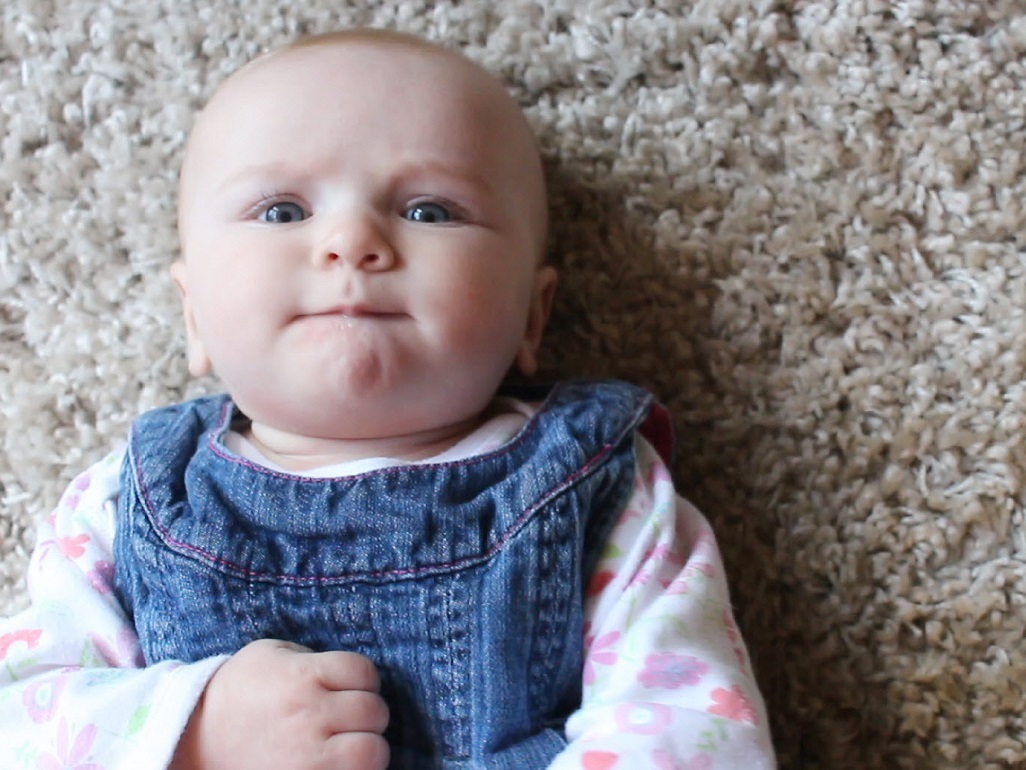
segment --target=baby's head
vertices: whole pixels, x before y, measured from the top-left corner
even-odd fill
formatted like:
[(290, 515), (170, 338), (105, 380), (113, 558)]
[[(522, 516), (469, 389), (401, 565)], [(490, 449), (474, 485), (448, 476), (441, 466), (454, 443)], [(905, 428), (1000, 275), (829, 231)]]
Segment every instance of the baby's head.
[(182, 294), (192, 374), (215, 372), (252, 421), (287, 435), (339, 440), (406, 435), (475, 420), (512, 366), (531, 374), (555, 285), (555, 272), (543, 263), (547, 208), (541, 161), (529, 125), (504, 88), (484, 70), (457, 53), (396, 32), (354, 31), (310, 39), (258, 58), (227, 80), (200, 114), (188, 143), (180, 187), (179, 222), (183, 258), (172, 270)]

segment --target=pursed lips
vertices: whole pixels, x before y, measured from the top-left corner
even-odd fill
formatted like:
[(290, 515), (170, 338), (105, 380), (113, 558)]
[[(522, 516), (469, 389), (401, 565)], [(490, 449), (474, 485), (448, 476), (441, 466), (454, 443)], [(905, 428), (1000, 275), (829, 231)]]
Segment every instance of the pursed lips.
[(398, 319), (406, 316), (405, 313), (395, 312), (388, 310), (382, 310), (366, 304), (348, 304), (335, 306), (324, 310), (299, 313), (296, 318), (329, 318), (381, 320)]

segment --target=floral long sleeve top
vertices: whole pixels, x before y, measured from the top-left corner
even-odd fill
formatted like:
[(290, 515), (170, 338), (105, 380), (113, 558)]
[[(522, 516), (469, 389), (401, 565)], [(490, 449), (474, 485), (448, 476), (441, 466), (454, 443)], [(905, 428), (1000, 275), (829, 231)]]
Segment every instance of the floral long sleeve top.
[[(582, 704), (566, 724), (567, 748), (553, 761), (552, 770), (586, 769), (663, 770), (763, 769), (776, 767), (764, 707), (749, 666), (748, 656), (733, 619), (722, 562), (712, 531), (703, 516), (675, 492), (668, 470), (654, 449), (639, 435), (635, 489), (607, 543), (587, 595)], [(114, 452), (73, 480), (51, 516), (41, 523), (28, 574), (31, 607), (0, 622), (0, 766), (5, 770), (161, 770), (168, 765), (197, 700), (224, 657), (187, 664), (168, 662), (144, 667), (134, 630), (113, 592), (113, 550), (121, 452)]]

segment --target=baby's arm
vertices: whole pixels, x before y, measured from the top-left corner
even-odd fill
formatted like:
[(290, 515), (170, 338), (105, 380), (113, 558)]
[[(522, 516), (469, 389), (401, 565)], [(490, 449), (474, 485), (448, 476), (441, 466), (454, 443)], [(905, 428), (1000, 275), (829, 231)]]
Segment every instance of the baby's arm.
[(388, 747), (380, 736), (387, 723), (387, 708), (376, 692), (377, 674), (369, 660), (347, 653), (312, 654), (282, 642), (257, 641), (230, 658), (222, 656), (187, 665), (169, 661), (144, 668), (137, 636), (113, 592), (113, 544), (121, 453), (117, 453), (94, 466), (73, 481), (52, 516), (40, 525), (38, 543), (29, 566), (30, 609), (16, 616), (0, 620), (0, 750), (5, 770), (66, 766), (164, 770), (208, 770), (244, 768), (346, 769), (377, 770), (388, 765)]
[(38, 542), (28, 570), (31, 607), (17, 616), (0, 619), (0, 752), (6, 768), (93, 766), (157, 770), (166, 767), (201, 691), (223, 659), (212, 659), (187, 666), (168, 662), (143, 669), (136, 635), (112, 591), (113, 566), (112, 545), (121, 454), (116, 452), (73, 480), (51, 517), (40, 524)]
[(746, 651), (733, 620), (722, 563), (712, 531), (700, 512), (676, 494), (668, 471), (652, 447), (638, 437), (638, 475), (633, 496), (610, 537), (588, 592), (583, 703), (565, 727), (569, 746), (551, 765), (551, 770), (570, 768), (608, 768), (616, 770), (712, 770), (716, 768), (768, 769), (776, 767), (762, 700), (749, 668)]

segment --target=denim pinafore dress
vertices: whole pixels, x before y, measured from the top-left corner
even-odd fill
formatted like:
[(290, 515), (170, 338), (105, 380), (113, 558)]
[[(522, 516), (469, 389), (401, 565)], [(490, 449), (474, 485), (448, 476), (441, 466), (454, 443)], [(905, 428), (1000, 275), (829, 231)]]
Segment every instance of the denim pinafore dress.
[(496, 451), (456, 462), (394, 467), (342, 479), (314, 479), (263, 469), (228, 451), (221, 439), (241, 415), (227, 396), (207, 397), (146, 413), (134, 422), (122, 474), (115, 547), (117, 592), (137, 629), (147, 663), (171, 659), (189, 662), (236, 651), (257, 638), (285, 639), (317, 650), (350, 650), (367, 656), (377, 664), (392, 719), (386, 737), (392, 747), (392, 768), (463, 770), (544, 768), (565, 745), (561, 728), (581, 698), (583, 593), (602, 546), (634, 486), (635, 432), (654, 412), (649, 394), (619, 382), (569, 382), (544, 392), (512, 392), (518, 398), (544, 401), (538, 412), (511, 441)]

